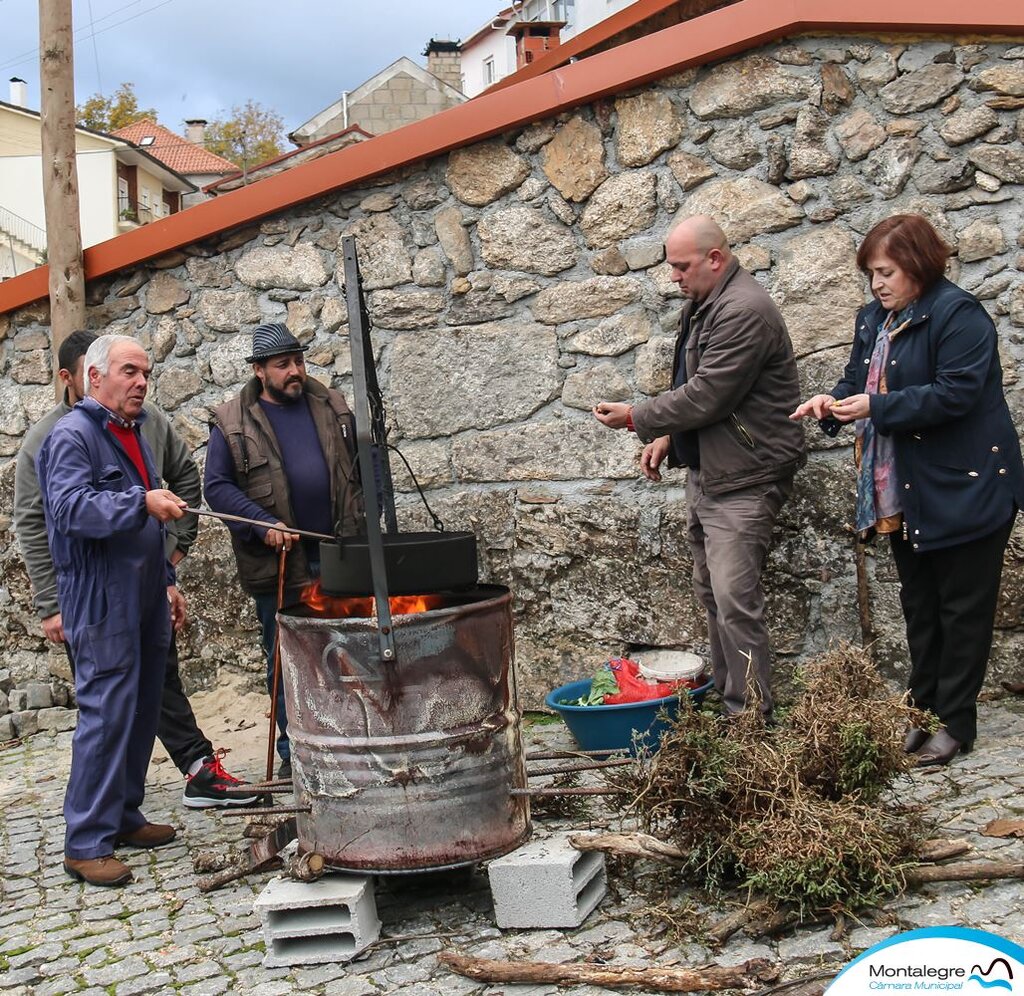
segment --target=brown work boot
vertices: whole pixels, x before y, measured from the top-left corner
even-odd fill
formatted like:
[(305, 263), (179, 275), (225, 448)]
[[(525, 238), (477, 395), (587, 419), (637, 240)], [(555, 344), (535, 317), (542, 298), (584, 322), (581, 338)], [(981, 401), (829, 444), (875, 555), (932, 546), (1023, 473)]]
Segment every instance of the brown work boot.
[(120, 834), (115, 837), (115, 845), (126, 845), (139, 848), (153, 848), (162, 846), (174, 840), (176, 836), (176, 829), (169, 825), (155, 824), (147, 822), (136, 830), (125, 834)]
[(64, 869), (71, 878), (96, 886), (109, 887), (119, 887), (131, 882), (133, 878), (130, 868), (112, 855), (88, 859), (75, 859), (65, 856), (64, 861)]

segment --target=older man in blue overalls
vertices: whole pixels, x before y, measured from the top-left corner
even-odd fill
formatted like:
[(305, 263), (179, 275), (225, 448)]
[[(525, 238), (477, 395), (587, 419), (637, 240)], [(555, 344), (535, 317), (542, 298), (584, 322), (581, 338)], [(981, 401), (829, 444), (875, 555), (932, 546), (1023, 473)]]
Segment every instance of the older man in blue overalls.
[(174, 573), (165, 556), (163, 522), (181, 517), (184, 503), (170, 491), (160, 488), (150, 451), (138, 430), (151, 367), (147, 355), (135, 340), (124, 336), (103, 336), (89, 348), (84, 361), (88, 396), (57, 423), (36, 457), (49, 541), (57, 574), (59, 600), (65, 634), (75, 661), (79, 718), (72, 745), (72, 762), (64, 809), (66, 828), (64, 868), (71, 877), (99, 886), (120, 886), (132, 880), (131, 869), (113, 856), (116, 845), (152, 848), (170, 842), (176, 834), (173, 827), (148, 823), (140, 810), (156, 730), (171, 629), (170, 597), (175, 597)]

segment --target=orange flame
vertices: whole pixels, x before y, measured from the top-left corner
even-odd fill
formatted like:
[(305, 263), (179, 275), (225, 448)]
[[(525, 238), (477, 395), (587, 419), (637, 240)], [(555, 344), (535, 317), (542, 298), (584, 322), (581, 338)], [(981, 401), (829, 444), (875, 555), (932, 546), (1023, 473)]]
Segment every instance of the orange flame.
[[(325, 594), (318, 579), (307, 586), (302, 590), (301, 601), (317, 616), (323, 618), (368, 618), (375, 615), (375, 600), (371, 597), (350, 598), (336, 597)], [(442, 595), (428, 594), (409, 596), (394, 596), (389, 598), (391, 614), (396, 615), (419, 613), (443, 607)]]

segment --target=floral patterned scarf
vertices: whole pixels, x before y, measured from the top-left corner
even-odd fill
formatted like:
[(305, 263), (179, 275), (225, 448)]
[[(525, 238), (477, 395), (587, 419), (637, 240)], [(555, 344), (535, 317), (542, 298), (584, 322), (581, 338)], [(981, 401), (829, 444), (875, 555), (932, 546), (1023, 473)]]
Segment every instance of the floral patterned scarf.
[[(902, 510), (895, 470), (895, 453), (892, 437), (878, 434), (870, 417), (856, 420), (857, 447), (859, 472), (857, 489), (856, 528), (862, 534), (876, 530), (883, 533), (894, 532), (899, 528)], [(913, 316), (913, 302), (898, 313), (890, 311), (879, 325), (869, 365), (865, 391), (869, 395), (887, 392), (885, 371), (892, 340), (909, 324)]]

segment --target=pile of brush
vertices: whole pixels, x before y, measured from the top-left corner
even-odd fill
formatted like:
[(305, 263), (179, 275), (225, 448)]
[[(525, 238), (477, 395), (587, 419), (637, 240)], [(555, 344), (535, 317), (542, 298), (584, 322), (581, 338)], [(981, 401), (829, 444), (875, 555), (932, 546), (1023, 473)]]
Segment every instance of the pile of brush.
[(803, 914), (872, 905), (905, 887), (904, 870), (914, 864), (926, 834), (922, 819), (901, 802), (893, 786), (912, 764), (901, 748), (907, 724), (923, 724), (924, 718), (887, 687), (864, 651), (843, 644), (806, 665), (798, 701), (775, 727), (767, 728), (757, 708), (729, 721), (706, 711), (682, 710), (678, 722), (665, 736), (657, 753), (605, 777), (623, 792), (618, 805), (648, 834), (672, 846), (685, 879), (711, 889), (740, 884), (780, 904), (794, 904)]

